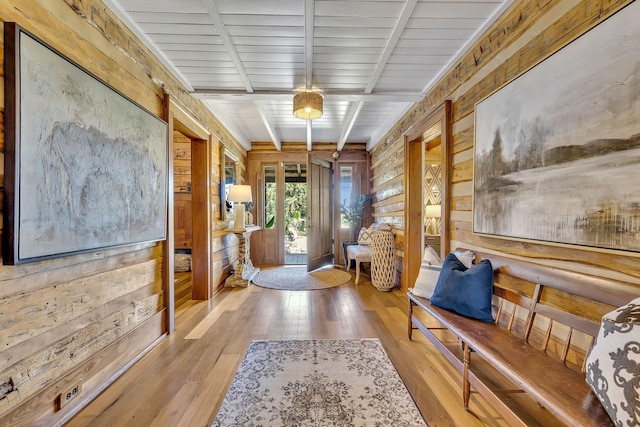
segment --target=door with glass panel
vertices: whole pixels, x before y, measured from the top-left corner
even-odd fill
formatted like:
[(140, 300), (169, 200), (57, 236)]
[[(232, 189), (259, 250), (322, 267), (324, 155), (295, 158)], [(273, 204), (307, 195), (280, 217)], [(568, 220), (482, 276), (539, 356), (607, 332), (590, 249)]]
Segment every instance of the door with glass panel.
[(283, 256), (282, 251), (284, 243), (284, 239), (283, 214), (282, 209), (278, 209), (283, 199), (282, 185), (278, 183), (282, 183), (282, 168), (279, 167), (278, 163), (268, 164), (262, 163), (260, 174), (258, 181), (259, 194), (258, 213), (260, 217), (258, 224), (262, 227), (260, 247), (254, 249), (252, 246), (252, 252), (256, 251), (260, 251), (260, 258), (263, 265), (280, 265)]
[(311, 271), (332, 262), (333, 258), (332, 236), (333, 226), (332, 184), (332, 166), (330, 162), (315, 156), (309, 155), (307, 165), (308, 175), (307, 180), (308, 186), (307, 231), (308, 239), (308, 254), (307, 271)]

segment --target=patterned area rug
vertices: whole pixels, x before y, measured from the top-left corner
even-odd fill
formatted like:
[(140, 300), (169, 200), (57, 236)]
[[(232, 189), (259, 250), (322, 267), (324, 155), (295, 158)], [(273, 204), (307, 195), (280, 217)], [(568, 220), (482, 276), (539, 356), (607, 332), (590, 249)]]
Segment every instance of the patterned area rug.
[(253, 282), (259, 286), (272, 289), (287, 290), (313, 290), (331, 288), (347, 282), (351, 279), (351, 275), (344, 271), (331, 267), (326, 267), (309, 272), (306, 271), (306, 266), (298, 266), (296, 267), (280, 267), (263, 270), (254, 278)]
[(426, 426), (416, 406), (378, 339), (351, 339), (347, 340), (312, 340), (252, 341), (213, 423), (213, 427), (253, 426)]

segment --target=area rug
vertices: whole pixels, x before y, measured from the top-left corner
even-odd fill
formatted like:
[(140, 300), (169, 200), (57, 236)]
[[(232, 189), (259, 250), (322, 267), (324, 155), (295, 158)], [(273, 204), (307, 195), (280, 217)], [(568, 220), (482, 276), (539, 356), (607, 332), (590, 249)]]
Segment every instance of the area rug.
[(315, 270), (311, 272), (306, 272), (306, 266), (298, 266), (294, 267), (280, 267), (263, 270), (254, 278), (253, 282), (259, 286), (272, 289), (287, 290), (314, 290), (335, 287), (347, 282), (351, 279), (351, 275), (344, 271), (332, 267), (327, 267)]
[(350, 339), (346, 340), (270, 340), (252, 341), (213, 423), (213, 427), (253, 426), (426, 426), (416, 406), (378, 339)]

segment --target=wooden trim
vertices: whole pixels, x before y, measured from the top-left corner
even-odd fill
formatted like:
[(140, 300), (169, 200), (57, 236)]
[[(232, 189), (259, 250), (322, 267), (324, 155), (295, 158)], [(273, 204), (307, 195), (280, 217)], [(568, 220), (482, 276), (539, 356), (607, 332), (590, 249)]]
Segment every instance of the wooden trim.
[(197, 140), (193, 139), (191, 144), (192, 194), (192, 300), (209, 300), (213, 295), (213, 289), (211, 281), (211, 186), (210, 178), (211, 164), (211, 153), (209, 140)]

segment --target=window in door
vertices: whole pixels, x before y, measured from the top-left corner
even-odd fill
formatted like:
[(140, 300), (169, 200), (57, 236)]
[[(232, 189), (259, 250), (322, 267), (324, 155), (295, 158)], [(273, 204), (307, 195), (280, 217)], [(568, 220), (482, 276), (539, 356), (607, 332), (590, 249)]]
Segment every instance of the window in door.
[(306, 265), (307, 261), (307, 220), (308, 216), (307, 209), (307, 167), (306, 163), (284, 163), (285, 190), (284, 205), (284, 230), (285, 234), (284, 238), (285, 248), (285, 264), (299, 264)]
[[(339, 189), (340, 205), (343, 206), (347, 206), (351, 203), (353, 196), (353, 166), (340, 166), (340, 185)], [(351, 225), (343, 212), (340, 215), (340, 228), (344, 230), (350, 230)]]
[(277, 199), (276, 166), (266, 166), (264, 169), (264, 219), (265, 229), (272, 229), (276, 227), (277, 215)]

